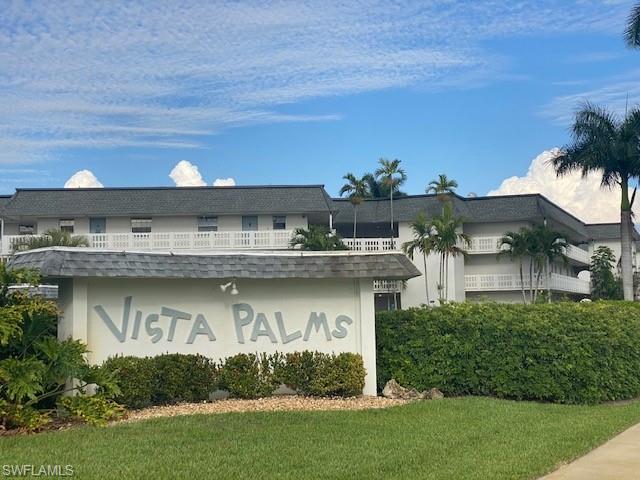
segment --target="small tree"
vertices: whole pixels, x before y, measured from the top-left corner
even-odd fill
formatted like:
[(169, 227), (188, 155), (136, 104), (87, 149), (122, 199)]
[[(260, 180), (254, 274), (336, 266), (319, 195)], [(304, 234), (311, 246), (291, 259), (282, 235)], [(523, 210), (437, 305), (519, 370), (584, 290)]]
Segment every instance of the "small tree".
[(352, 173), (348, 173), (342, 178), (347, 181), (341, 188), (339, 194), (342, 196), (347, 195), (354, 209), (353, 239), (355, 244), (357, 229), (357, 208), (369, 194), (369, 186), (365, 177), (357, 178)]
[(327, 227), (318, 225), (310, 225), (308, 229), (299, 228), (294, 231), (290, 244), (293, 248), (297, 248), (302, 250), (321, 251), (348, 250), (348, 248), (337, 235), (331, 233)]
[(66, 231), (58, 229), (50, 229), (42, 235), (37, 235), (29, 236), (14, 244), (13, 251), (18, 251), (31, 250), (41, 248), (57, 246), (76, 247), (89, 247), (89, 242), (86, 236), (73, 235)]
[(394, 239), (395, 235), (394, 230), (394, 217), (393, 204), (394, 190), (405, 182), (407, 178), (406, 173), (400, 166), (401, 161), (397, 159), (391, 161), (382, 157), (379, 161), (380, 167), (375, 172), (375, 176), (383, 182), (389, 189), (390, 207), (390, 225), (391, 239), (392, 247), (394, 244)]
[(518, 263), (520, 281), (521, 285), (521, 290), (523, 298), (523, 303), (527, 303), (524, 280), (523, 267), (524, 258), (529, 256), (529, 238), (528, 240), (529, 229), (523, 228), (518, 232), (506, 232), (502, 237), (499, 244), (500, 250), (498, 254), (498, 259), (502, 256), (507, 256), (513, 261)]
[(620, 280), (614, 276), (613, 271), (616, 265), (616, 258), (614, 253), (609, 247), (603, 246), (599, 246), (594, 252), (591, 258), (590, 266), (591, 280), (591, 295), (592, 299), (615, 300), (619, 300), (623, 298)]
[(423, 257), (426, 304), (430, 304), (427, 265), (427, 258), (433, 248), (433, 240), (431, 236), (432, 228), (432, 224), (427, 219), (424, 213), (420, 212), (418, 216), (410, 225), (414, 237), (413, 240), (403, 243), (402, 248), (406, 255), (413, 260), (416, 251), (420, 252)]
[(458, 184), (456, 180), (448, 178), (446, 174), (439, 174), (438, 179), (430, 181), (425, 191), (428, 194), (435, 194), (441, 202), (445, 201), (449, 199), (449, 195), (454, 193), (456, 188), (458, 188)]

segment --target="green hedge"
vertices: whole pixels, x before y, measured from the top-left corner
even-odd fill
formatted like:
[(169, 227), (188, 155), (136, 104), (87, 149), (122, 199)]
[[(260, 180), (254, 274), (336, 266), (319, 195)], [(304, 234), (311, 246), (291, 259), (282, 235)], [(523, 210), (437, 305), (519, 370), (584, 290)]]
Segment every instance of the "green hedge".
[(279, 385), (284, 384), (304, 395), (327, 396), (353, 396), (361, 394), (364, 387), (365, 369), (360, 354), (344, 353), (336, 355), (305, 351), (285, 355), (277, 353), (271, 355), (239, 354), (218, 363), (200, 355), (166, 354), (153, 357), (141, 357), (121, 356), (109, 358), (103, 365), (104, 369), (115, 373), (121, 393), (114, 400), (132, 409), (183, 402), (196, 402), (208, 400), (210, 393), (218, 389), (227, 390), (231, 396), (239, 398), (257, 398), (270, 396)]
[(591, 403), (640, 397), (640, 304), (628, 302), (595, 302), (591, 303), (561, 303), (538, 305), (512, 305), (492, 303), (473, 304), (467, 303), (430, 308), (378, 313), (376, 322), (378, 387), (382, 388), (389, 379), (394, 378), (401, 384), (421, 390), (436, 387), (448, 395), (484, 395), (565, 403)]

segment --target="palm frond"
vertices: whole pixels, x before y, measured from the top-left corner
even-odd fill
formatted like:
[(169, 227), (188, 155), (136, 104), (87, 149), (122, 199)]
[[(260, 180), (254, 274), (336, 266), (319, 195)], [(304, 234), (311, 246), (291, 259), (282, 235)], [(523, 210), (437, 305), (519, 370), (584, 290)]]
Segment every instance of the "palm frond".
[(626, 45), (632, 48), (640, 48), (640, 4), (636, 4), (631, 10), (627, 20), (626, 28), (624, 32), (624, 38)]

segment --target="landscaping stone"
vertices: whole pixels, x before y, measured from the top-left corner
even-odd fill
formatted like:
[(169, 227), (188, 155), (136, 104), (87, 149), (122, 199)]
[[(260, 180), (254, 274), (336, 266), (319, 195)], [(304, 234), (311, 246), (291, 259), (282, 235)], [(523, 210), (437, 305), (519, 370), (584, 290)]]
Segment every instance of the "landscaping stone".
[(413, 400), (426, 399), (424, 400), (431, 399), (438, 400), (444, 398), (444, 394), (436, 388), (420, 392), (413, 388), (406, 388), (399, 384), (395, 379), (392, 379), (387, 382), (381, 394), (386, 398), (393, 399)]

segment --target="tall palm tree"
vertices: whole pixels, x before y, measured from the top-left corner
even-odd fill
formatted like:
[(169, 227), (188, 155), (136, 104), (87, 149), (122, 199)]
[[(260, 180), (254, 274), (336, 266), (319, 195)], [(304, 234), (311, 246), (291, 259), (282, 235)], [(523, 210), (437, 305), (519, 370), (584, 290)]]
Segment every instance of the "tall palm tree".
[(624, 34), (624, 38), (625, 42), (629, 47), (634, 48), (640, 48), (640, 2), (632, 8), (627, 20), (626, 28)]
[(448, 273), (449, 275), (448, 262), (449, 258), (466, 254), (465, 246), (466, 248), (470, 242), (469, 236), (460, 231), (463, 225), (464, 219), (455, 215), (453, 209), (453, 205), (449, 202), (444, 203), (441, 215), (434, 217), (432, 221), (432, 231), (433, 251), (440, 253), (439, 297), (441, 302), (448, 298)]
[(391, 161), (382, 157), (379, 161), (380, 167), (375, 172), (375, 176), (381, 180), (389, 189), (390, 205), (390, 210), (391, 242), (393, 248), (394, 240), (394, 223), (393, 200), (393, 196), (395, 188), (401, 186), (405, 182), (407, 177), (405, 171), (400, 166), (401, 161), (397, 159), (391, 160)]
[(357, 208), (369, 194), (369, 186), (365, 177), (357, 178), (352, 173), (348, 173), (342, 178), (347, 181), (341, 188), (339, 192), (340, 197), (346, 194), (349, 199), (351, 204), (353, 205), (354, 213), (353, 238), (355, 246), (357, 223)]
[(529, 255), (529, 247), (530, 243), (528, 238), (529, 230), (523, 227), (519, 232), (508, 231), (501, 238), (499, 244), (500, 251), (497, 256), (507, 256), (513, 261), (518, 263), (521, 288), (523, 299), (523, 303), (527, 304), (527, 300), (525, 288), (523, 268), (524, 258)]
[[(368, 193), (367, 198), (380, 199), (388, 198), (390, 194), (390, 191), (387, 185), (382, 182), (383, 181), (377, 179), (373, 173), (367, 173), (363, 176), (368, 186)], [(397, 185), (395, 185), (393, 191), (394, 198), (404, 197), (407, 196), (407, 193), (399, 189)]]
[(428, 194), (432, 193), (437, 195), (439, 200), (443, 201), (447, 199), (449, 194), (453, 194), (458, 186), (457, 181), (448, 178), (446, 174), (439, 174), (438, 179), (430, 181), (425, 191)]
[(624, 300), (633, 300), (632, 243), (632, 209), (635, 193), (629, 196), (629, 182), (640, 177), (640, 108), (634, 108), (622, 118), (603, 108), (585, 103), (577, 113), (572, 128), (573, 143), (565, 147), (552, 162), (558, 176), (577, 170), (581, 171), (583, 176), (595, 171), (602, 175), (601, 184), (603, 188), (619, 187), (621, 191), (620, 223), (621, 233), (621, 262)]
[(431, 236), (432, 230), (432, 225), (427, 219), (425, 213), (421, 211), (414, 221), (410, 223), (410, 227), (413, 234), (413, 239), (402, 244), (402, 248), (404, 252), (409, 258), (413, 260), (416, 251), (421, 253), (423, 257), (426, 304), (430, 305), (428, 275), (427, 266), (427, 258), (433, 248), (433, 240)]
[(73, 235), (66, 231), (58, 229), (50, 229), (42, 235), (37, 235), (29, 236), (14, 244), (14, 251), (20, 251), (31, 250), (39, 248), (58, 246), (73, 247), (89, 247), (89, 242), (87, 237), (79, 235)]
[(538, 279), (544, 270), (546, 275), (547, 297), (547, 301), (551, 303), (551, 271), (550, 266), (559, 259), (566, 264), (568, 263), (568, 258), (565, 253), (569, 245), (562, 234), (544, 225), (538, 225), (531, 230), (531, 235), (534, 240), (534, 245), (536, 245), (536, 251), (532, 252), (533, 258), (538, 267)]

